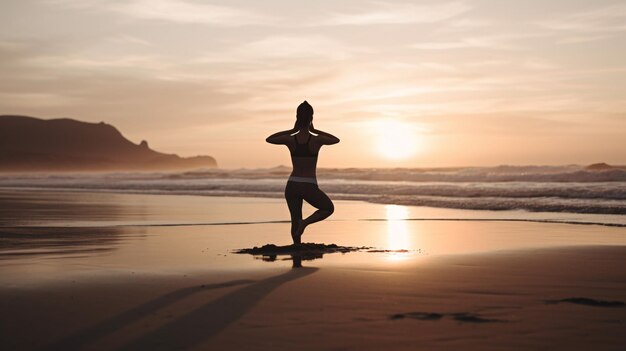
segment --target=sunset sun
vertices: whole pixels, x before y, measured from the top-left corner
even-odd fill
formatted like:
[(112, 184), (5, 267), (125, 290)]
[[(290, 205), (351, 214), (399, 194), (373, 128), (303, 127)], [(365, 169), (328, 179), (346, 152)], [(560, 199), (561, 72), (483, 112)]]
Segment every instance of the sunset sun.
[(408, 123), (394, 120), (382, 120), (375, 124), (375, 144), (376, 152), (381, 156), (387, 159), (394, 160), (404, 160), (415, 154), (418, 150), (419, 136), (418, 132)]

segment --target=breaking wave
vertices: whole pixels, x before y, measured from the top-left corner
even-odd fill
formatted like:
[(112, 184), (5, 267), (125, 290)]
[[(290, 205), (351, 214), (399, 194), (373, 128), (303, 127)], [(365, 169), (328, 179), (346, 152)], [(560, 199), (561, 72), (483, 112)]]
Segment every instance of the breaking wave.
[[(337, 199), (361, 200), (379, 203), (482, 210), (510, 210), (517, 209), (539, 212), (556, 212), (610, 214), (626, 214), (626, 169), (616, 167), (600, 170), (592, 170), (579, 166), (504, 166), (485, 168), (411, 169), (404, 168), (392, 169), (352, 168), (348, 169), (319, 169), (318, 174), (320, 187)], [(175, 194), (278, 197), (282, 195), (290, 169), (285, 166), (266, 169), (248, 169), (230, 170), (216, 169), (174, 173), (47, 174), (7, 175), (0, 177), (0, 187), (22, 187), (55, 188), (166, 194)]]

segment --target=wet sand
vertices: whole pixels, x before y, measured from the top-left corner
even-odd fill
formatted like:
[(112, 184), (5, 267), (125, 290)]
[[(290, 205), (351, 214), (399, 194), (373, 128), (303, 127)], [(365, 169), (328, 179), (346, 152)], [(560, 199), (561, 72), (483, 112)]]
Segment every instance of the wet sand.
[[(323, 254), (321, 258), (302, 261), (302, 267), (293, 269), (289, 256), (269, 262), (251, 255), (233, 254), (233, 250), (267, 244), (288, 245), (288, 223), (282, 223), (281, 201), (233, 199), (228, 205), (238, 211), (237, 221), (247, 221), (244, 209), (257, 208), (275, 217), (278, 223), (164, 226), (145, 223), (163, 217), (153, 209), (160, 196), (110, 195), (111, 205), (120, 202), (126, 205), (107, 207), (110, 215), (98, 217), (98, 226), (86, 225), (69, 228), (57, 224), (70, 218), (61, 207), (53, 214), (30, 210), (31, 225), (4, 223), (0, 230), (0, 349), (92, 349), (97, 350), (136, 349), (344, 349), (377, 350), (385, 349), (468, 350), (505, 349), (620, 350), (626, 342), (626, 268), (626, 229), (618, 227), (543, 223), (436, 221), (406, 221), (396, 216), (406, 209), (354, 202), (338, 204), (337, 220), (313, 225), (306, 241), (346, 246), (373, 247), (381, 250)], [(210, 212), (206, 216), (221, 217), (215, 213), (225, 199), (179, 200), (192, 213)], [(77, 223), (93, 223), (94, 207), (72, 206)], [(354, 218), (354, 211), (372, 216), (390, 214), (388, 221), (362, 221)], [(128, 207), (128, 203), (147, 203), (143, 211)], [(189, 221), (182, 212), (180, 222)], [(407, 252), (387, 252), (402, 249)]]

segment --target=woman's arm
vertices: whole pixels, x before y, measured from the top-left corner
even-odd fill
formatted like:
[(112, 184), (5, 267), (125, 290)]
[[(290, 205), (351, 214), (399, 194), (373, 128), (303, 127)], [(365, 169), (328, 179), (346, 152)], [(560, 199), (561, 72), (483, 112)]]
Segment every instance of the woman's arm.
[(290, 139), (291, 141), (291, 135), (292, 135), (298, 131), (294, 129), (291, 130), (288, 130), (275, 133), (266, 138), (266, 142), (270, 143), (271, 144), (286, 144)]
[(310, 131), (315, 134), (319, 137), (322, 144), (327, 145), (331, 145), (336, 144), (340, 142), (340, 139), (329, 133), (327, 133), (323, 131), (315, 129), (311, 123), (311, 127)]

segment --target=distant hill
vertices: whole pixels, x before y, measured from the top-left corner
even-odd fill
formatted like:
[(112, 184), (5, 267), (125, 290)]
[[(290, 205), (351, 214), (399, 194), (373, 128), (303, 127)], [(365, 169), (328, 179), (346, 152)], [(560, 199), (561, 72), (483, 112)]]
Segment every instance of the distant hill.
[(172, 170), (217, 167), (216, 159), (209, 156), (200, 156), (184, 158), (174, 154), (166, 154), (151, 150), (145, 140), (138, 145), (128, 140), (114, 127), (103, 122), (97, 123), (90, 123), (69, 119), (53, 119), (47, 120), (24, 116), (2, 115), (0, 119), (0, 171), (81, 171), (146, 170)]

